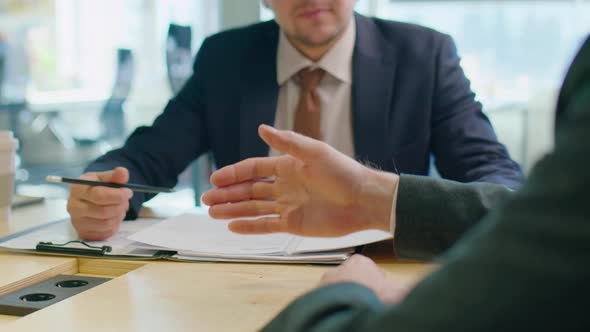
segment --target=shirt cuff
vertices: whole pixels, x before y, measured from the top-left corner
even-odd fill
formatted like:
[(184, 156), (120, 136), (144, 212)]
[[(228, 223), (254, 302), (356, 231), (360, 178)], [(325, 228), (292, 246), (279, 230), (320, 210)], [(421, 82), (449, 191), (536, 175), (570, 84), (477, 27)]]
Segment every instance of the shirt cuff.
[(396, 186), (394, 191), (392, 203), (390, 217), (390, 233), (391, 233), (393, 237), (395, 237), (396, 215), (397, 195), (398, 195), (399, 183)]

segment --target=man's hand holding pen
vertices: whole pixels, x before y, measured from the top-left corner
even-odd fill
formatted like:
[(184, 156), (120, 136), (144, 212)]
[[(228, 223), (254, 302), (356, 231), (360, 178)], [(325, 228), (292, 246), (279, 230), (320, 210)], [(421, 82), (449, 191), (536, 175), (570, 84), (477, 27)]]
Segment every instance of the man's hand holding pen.
[[(127, 188), (112, 188), (101, 186), (72, 185), (70, 191), (67, 207), (69, 213), (74, 227), (82, 239), (96, 241), (103, 240), (113, 235), (118, 231), (120, 224), (124, 218), (129, 207), (129, 200), (133, 195), (132, 190)], [(127, 169), (122, 167), (118, 167), (111, 171), (101, 172), (94, 172), (83, 174), (80, 178), (85, 180), (98, 181), (117, 183), (127, 183), (129, 179), (129, 174)]]

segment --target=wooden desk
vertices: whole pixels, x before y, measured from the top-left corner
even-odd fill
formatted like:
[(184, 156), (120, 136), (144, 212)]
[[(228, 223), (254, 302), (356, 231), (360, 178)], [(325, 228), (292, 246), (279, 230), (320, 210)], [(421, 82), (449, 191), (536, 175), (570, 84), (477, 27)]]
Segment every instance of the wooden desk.
[[(199, 263), (126, 261), (0, 253), (0, 294), (4, 294), (58, 274), (72, 274), (113, 277), (113, 280), (25, 317), (0, 316), (0, 330), (14, 332), (47, 330), (64, 332), (119, 331), (252, 331), (261, 328), (292, 300), (315, 287), (320, 277), (330, 267), (273, 264)], [(67, 216), (64, 201), (48, 201), (43, 204), (15, 210), (11, 221), (7, 224), (0, 224), (0, 238), (27, 228)], [(394, 261), (388, 244), (381, 244), (368, 249), (370, 254), (394, 278), (403, 283), (414, 283), (431, 270), (431, 266), (417, 263), (406, 263)]]

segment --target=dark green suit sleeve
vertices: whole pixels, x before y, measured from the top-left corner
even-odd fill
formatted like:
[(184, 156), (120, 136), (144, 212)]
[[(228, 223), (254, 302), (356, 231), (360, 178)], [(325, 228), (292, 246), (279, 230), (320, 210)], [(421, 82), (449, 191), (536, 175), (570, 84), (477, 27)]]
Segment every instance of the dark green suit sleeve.
[(495, 206), (510, 197), (513, 191), (507, 187), (502, 185), (486, 183), (465, 183), (419, 176), (401, 175), (398, 190), (396, 209), (396, 219), (394, 249), (397, 257), (402, 259), (429, 260), (445, 251), (449, 248)]
[[(311, 330), (320, 331), (331, 331), (334, 327), (350, 325), (365, 325), (368, 323), (367, 319), (382, 311), (385, 307), (371, 290), (359, 284), (353, 283), (343, 283), (324, 287), (315, 292), (310, 293), (296, 301), (291, 306), (293, 309), (285, 311), (281, 316), (264, 329), (268, 331), (307, 331)], [(326, 299), (330, 299), (329, 305), (326, 305)]]
[[(400, 305), (383, 307), (374, 304), (368, 289), (348, 284), (334, 285), (306, 295), (291, 305), (269, 325), (267, 331), (480, 331), (590, 331), (590, 321), (590, 200), (590, 40), (588, 40), (571, 68), (563, 88), (559, 103), (555, 150), (537, 164), (527, 182), (512, 198), (490, 213), (443, 257), (441, 268), (418, 285)], [(349, 299), (349, 305), (341, 300), (343, 296)], [(297, 324), (292, 324), (293, 317), (297, 317)]]

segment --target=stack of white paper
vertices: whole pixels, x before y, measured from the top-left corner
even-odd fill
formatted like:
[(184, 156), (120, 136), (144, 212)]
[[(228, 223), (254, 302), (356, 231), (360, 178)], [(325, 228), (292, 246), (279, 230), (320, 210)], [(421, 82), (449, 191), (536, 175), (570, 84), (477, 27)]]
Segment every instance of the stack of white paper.
[[(109, 257), (198, 261), (274, 262), (297, 263), (338, 263), (347, 259), (357, 246), (392, 238), (390, 233), (374, 230), (353, 233), (347, 236), (334, 238), (318, 238), (294, 236), (290, 234), (242, 235), (232, 233), (227, 226), (230, 221), (218, 220), (209, 217), (205, 209), (196, 209), (190, 212), (166, 220), (150, 219), (141, 219), (123, 222), (117, 234), (106, 241), (81, 243), (68, 220), (63, 220), (22, 232), (0, 240), (0, 249), (33, 252), (38, 252), (37, 245), (41, 242), (51, 242), (57, 245), (57, 251), (52, 254), (77, 255), (84, 255), (88, 249), (106, 246), (112, 247), (110, 251), (104, 253), (104, 257)], [(68, 248), (84, 249), (83, 251), (67, 252)]]
[(358, 246), (392, 238), (391, 233), (375, 230), (367, 230), (336, 238), (322, 238), (302, 237), (284, 233), (260, 235), (243, 235), (232, 233), (227, 226), (229, 221), (213, 219), (203, 212), (196, 212), (183, 214), (163, 221), (140, 231), (127, 238), (133, 241), (171, 250), (178, 251), (178, 255), (186, 259), (195, 258), (202, 260), (209, 258), (218, 260), (271, 261), (299, 261), (306, 260), (315, 261), (319, 259), (328, 260), (343, 260)]

